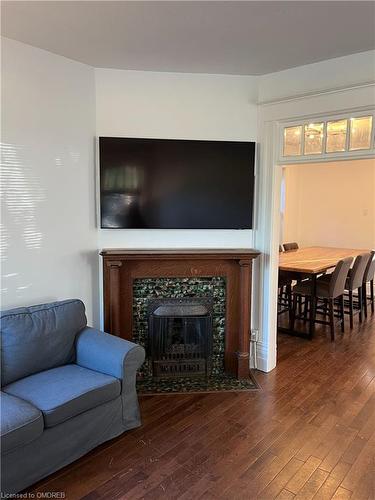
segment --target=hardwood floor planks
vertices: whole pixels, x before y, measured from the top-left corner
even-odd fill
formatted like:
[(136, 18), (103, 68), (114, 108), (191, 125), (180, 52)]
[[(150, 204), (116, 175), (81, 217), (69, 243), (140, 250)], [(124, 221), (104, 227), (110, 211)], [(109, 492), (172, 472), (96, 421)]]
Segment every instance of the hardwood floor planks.
[(339, 487), (332, 498), (335, 500), (347, 500), (351, 498), (352, 496), (352, 492), (341, 487)]
[(286, 489), (292, 493), (296, 494), (302, 489), (305, 484), (310, 478), (321, 463), (321, 459), (311, 456), (290, 480), (286, 485)]
[(293, 457), (263, 490), (261, 490), (261, 497), (265, 499), (273, 499), (277, 497), (281, 494), (286, 485), (293, 476), (297, 473), (299, 469), (303, 466), (304, 462), (297, 459)]
[(325, 471), (319, 468), (313, 472), (313, 473), (303, 487), (299, 491), (295, 498), (297, 500), (311, 500), (315, 495), (323, 484), (327, 478), (329, 474)]
[(254, 392), (168, 395), (140, 397), (143, 426), (105, 444), (30, 489), (29, 493), (64, 491), (68, 499), (126, 499), (238, 500), (299, 499), (329, 500), (334, 499), (375, 500), (375, 314), (351, 332), (347, 326), (343, 337), (338, 333), (336, 343), (330, 344), (326, 327), (319, 327), (312, 341), (280, 335), (278, 345), (278, 366), (270, 373), (255, 372), (262, 389)]

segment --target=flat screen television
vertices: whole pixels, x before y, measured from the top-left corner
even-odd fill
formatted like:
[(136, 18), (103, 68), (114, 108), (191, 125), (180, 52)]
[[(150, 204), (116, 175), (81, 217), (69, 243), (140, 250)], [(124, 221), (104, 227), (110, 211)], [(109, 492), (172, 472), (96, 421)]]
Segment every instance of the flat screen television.
[(255, 142), (249, 142), (121, 138), (99, 137), (100, 168), (100, 209), (101, 227), (108, 229), (251, 229), (253, 216), (254, 170)]

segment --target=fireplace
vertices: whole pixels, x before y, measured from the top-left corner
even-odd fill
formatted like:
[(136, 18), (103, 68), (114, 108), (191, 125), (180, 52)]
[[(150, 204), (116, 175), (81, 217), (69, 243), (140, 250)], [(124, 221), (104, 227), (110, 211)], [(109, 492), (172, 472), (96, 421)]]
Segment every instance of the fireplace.
[(211, 370), (212, 348), (212, 318), (213, 302), (212, 298), (166, 298), (149, 300), (148, 311), (149, 354), (151, 362), (153, 377), (159, 379), (185, 377), (209, 377)]
[[(104, 299), (104, 327), (107, 332), (136, 342), (148, 348), (148, 321), (147, 314), (143, 315), (144, 308), (150, 298), (184, 297), (202, 295), (198, 289), (191, 293), (189, 281), (201, 280), (203, 284), (207, 280), (224, 282), (224, 290), (218, 289), (220, 297), (214, 294), (212, 368), (211, 374), (219, 371), (233, 375), (238, 379), (249, 378), (249, 355), (251, 320), (251, 288), (252, 260), (258, 256), (259, 252), (248, 249), (225, 249), (147, 250), (108, 249), (101, 252), (103, 259)], [(153, 378), (150, 359), (146, 359), (141, 371), (141, 376)], [(175, 282), (172, 294), (169, 285), (171, 281)], [(168, 378), (169, 381), (181, 379)], [(145, 290), (138, 290), (139, 286)]]

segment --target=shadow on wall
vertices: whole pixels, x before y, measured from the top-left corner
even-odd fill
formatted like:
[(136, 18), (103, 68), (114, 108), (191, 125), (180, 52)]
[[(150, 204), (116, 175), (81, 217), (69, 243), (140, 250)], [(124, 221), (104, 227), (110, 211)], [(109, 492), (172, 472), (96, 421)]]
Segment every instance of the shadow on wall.
[[(19, 271), (19, 266), (15, 267), (16, 260), (9, 262), (10, 253), (15, 252), (30, 251), (36, 253), (41, 249), (43, 242), (43, 234), (38, 225), (36, 214), (38, 207), (46, 198), (46, 194), (40, 179), (32, 171), (32, 167), (26, 160), (29, 156), (26, 146), (8, 143), (1, 143), (1, 185), (0, 189), (1, 207), (1, 239), (0, 248), (2, 273), (1, 278), (1, 294), (3, 298), (11, 293), (16, 304), (33, 285), (29, 280), (24, 278)], [(12, 248), (13, 243), (16, 242), (16, 248)]]
[[(13, 228), (17, 227), (21, 232), (26, 249), (38, 249), (42, 246), (43, 235), (37, 225), (36, 214), (37, 205), (46, 199), (46, 193), (42, 186), (39, 178), (33, 174), (31, 167), (26, 161), (25, 147), (20, 145), (1, 143), (1, 186), (0, 193), (2, 204), (2, 209), (6, 210), (2, 214), (2, 220), (9, 218)], [(6, 251), (9, 246), (9, 235), (6, 229), (1, 238), (1, 249)]]

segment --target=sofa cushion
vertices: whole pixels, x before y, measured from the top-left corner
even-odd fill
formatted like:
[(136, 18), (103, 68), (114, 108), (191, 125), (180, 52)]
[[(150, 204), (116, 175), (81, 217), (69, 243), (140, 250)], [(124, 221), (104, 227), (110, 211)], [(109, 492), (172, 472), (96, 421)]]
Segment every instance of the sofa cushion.
[(46, 427), (52, 427), (88, 410), (118, 397), (121, 392), (121, 384), (118, 379), (74, 364), (70, 364), (35, 374), (12, 383), (2, 389), (7, 393), (25, 399), (42, 411)]
[(0, 396), (1, 410), (1, 445), (2, 453), (10, 451), (19, 446), (24, 445), (32, 441), (41, 435), (43, 431), (44, 425), (42, 414), (38, 408), (23, 400), (3, 392), (2, 391)]
[(14, 381), (40, 371), (70, 363), (74, 361), (75, 351), (74, 347), (76, 334), (84, 328), (87, 323), (84, 305), (80, 300), (68, 300), (25, 308), (19, 308), (1, 312), (2, 358), (2, 385), (6, 385)]

